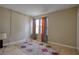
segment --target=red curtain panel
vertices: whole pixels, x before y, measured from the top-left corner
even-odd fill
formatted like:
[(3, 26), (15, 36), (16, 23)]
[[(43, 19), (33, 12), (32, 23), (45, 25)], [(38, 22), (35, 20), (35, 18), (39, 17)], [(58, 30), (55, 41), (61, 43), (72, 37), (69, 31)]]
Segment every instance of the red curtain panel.
[(42, 29), (41, 40), (43, 43), (44, 39), (44, 16), (42, 16)]
[(42, 16), (42, 29), (41, 40), (43, 42), (47, 42), (48, 40), (47, 28), (47, 17)]

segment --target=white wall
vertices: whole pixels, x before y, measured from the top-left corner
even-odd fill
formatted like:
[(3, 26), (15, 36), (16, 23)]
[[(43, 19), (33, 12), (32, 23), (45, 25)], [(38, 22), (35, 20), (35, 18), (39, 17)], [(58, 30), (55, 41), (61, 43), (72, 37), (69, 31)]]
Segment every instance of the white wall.
[(26, 39), (24, 40), (29, 39), (30, 35), (30, 21), (31, 17), (27, 15), (21, 14), (23, 13), (15, 12), (15, 11), (4, 8), (0, 7), (0, 32), (6, 32), (8, 36), (8, 37), (5, 41), (4, 39), (4, 44), (10, 43), (11, 41), (11, 43), (14, 42), (19, 41), (24, 39)]
[(6, 32), (7, 34), (7, 39), (3, 41), (6, 43), (8, 43), (8, 41), (10, 34), (10, 10), (4, 8), (0, 8), (0, 34), (2, 32)]
[(16, 12), (13, 12), (12, 10), (11, 23), (11, 37), (10, 41), (14, 42), (15, 41), (21, 40), (25, 38), (28, 39), (29, 37), (29, 23), (30, 17), (28, 16), (23, 15)]
[(76, 22), (77, 20), (76, 19), (77, 15), (76, 17), (77, 12), (76, 14), (77, 10), (77, 8), (72, 8), (68, 9), (56, 12), (52, 13), (51, 12), (48, 16), (48, 41), (51, 42), (60, 43), (58, 44), (67, 45), (72, 47), (76, 47), (76, 32), (77, 31), (76, 27), (77, 29), (76, 24), (77, 24)]
[(77, 13), (77, 48), (79, 52), (79, 8), (78, 6)]

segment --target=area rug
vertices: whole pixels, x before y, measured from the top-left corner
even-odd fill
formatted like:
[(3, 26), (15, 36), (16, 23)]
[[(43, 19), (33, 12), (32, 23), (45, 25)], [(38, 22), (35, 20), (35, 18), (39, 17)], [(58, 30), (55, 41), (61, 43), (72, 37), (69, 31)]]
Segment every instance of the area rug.
[(44, 43), (38, 43), (40, 42), (37, 43), (32, 41), (30, 42), (25, 42), (20, 44), (20, 47), (23, 52), (27, 55), (59, 55), (59, 53), (52, 48), (50, 47), (52, 46), (46, 45), (42, 44)]

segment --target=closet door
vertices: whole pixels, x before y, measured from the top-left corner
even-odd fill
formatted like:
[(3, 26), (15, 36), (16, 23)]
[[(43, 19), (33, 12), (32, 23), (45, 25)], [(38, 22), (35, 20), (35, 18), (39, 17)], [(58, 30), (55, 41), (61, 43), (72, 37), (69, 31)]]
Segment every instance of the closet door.
[(19, 40), (22, 39), (22, 38), (24, 34), (23, 34), (25, 30), (25, 25), (24, 21), (25, 23), (25, 19), (24, 15), (20, 14), (16, 12), (12, 11), (11, 20), (11, 37), (10, 42), (14, 42)]
[(27, 39), (28, 38), (30, 33), (29, 32), (30, 28), (29, 30), (29, 21), (30, 17), (28, 16), (26, 16), (17, 12), (12, 11), (11, 24), (11, 38), (10, 42), (14, 42)]

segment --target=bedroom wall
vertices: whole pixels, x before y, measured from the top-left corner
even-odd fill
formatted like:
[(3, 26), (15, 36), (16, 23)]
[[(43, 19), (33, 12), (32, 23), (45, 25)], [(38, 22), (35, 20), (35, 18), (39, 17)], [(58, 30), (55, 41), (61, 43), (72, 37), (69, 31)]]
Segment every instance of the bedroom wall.
[(4, 8), (0, 7), (0, 32), (6, 32), (8, 36), (8, 37), (5, 41), (4, 39), (4, 44), (10, 43), (11, 41), (11, 43), (14, 42), (22, 40), (25, 38), (28, 39), (30, 36), (30, 22), (31, 16), (25, 15), (21, 13), (11, 10)]
[[(53, 42), (58, 44), (71, 46), (72, 47), (76, 47), (76, 29), (77, 25), (76, 27), (77, 22), (76, 24), (77, 19), (76, 21), (77, 14), (76, 11), (77, 13), (77, 8), (75, 7), (76, 8), (72, 8), (64, 10), (54, 12), (47, 14), (43, 15), (48, 17), (48, 42), (54, 43)], [(36, 18), (40, 18), (42, 16), (36, 16)]]
[(77, 47), (79, 53), (79, 8), (78, 6), (77, 15)]
[(12, 16), (11, 23), (12, 21), (11, 26), (11, 37), (10, 41), (14, 42), (13, 41), (23, 40), (24, 38), (28, 39), (29, 37), (29, 28), (30, 24), (29, 26), (30, 22), (29, 24), (30, 17), (28, 16), (26, 16), (22, 14), (20, 14), (16, 12), (12, 11)]
[[(77, 17), (76, 12), (76, 8), (73, 8), (65, 10), (59, 12), (51, 13), (48, 17), (49, 21), (47, 22), (49, 23), (48, 26), (48, 30), (49, 40), (50, 42), (54, 42), (66, 45), (74, 47), (76, 47), (76, 27), (77, 29), (76, 24), (77, 24), (76, 21), (77, 21), (76, 18)], [(52, 25), (52, 26), (51, 27), (51, 25)]]
[(10, 34), (10, 10), (9, 10), (5, 8), (1, 8), (0, 6), (0, 34), (2, 32), (6, 32), (7, 33), (7, 37), (9, 37), (5, 40), (3, 41), (7, 43), (8, 43), (8, 41)]

